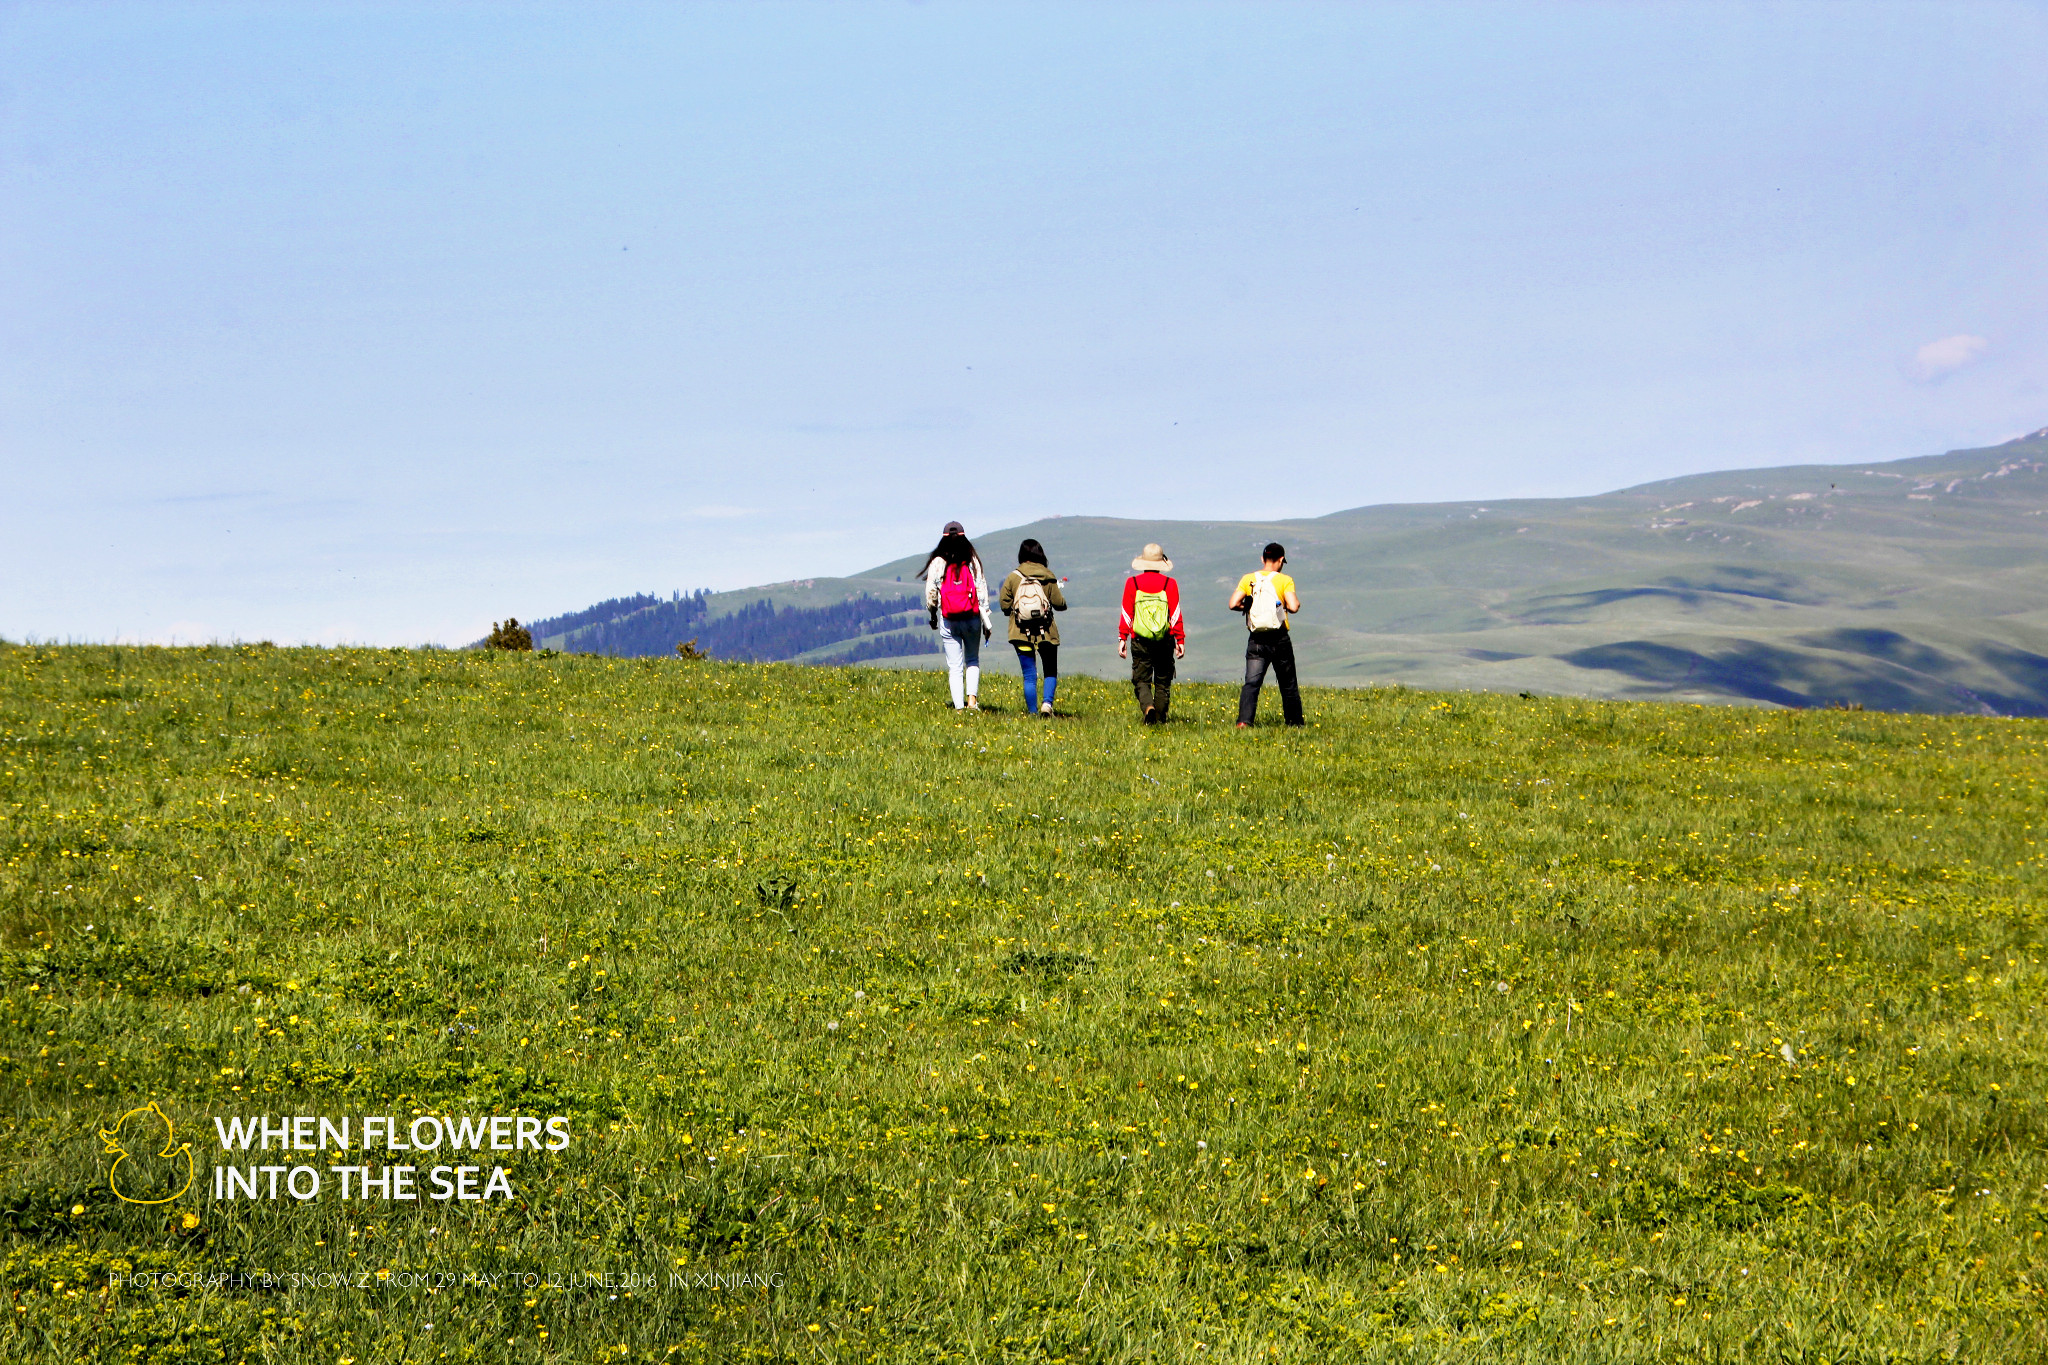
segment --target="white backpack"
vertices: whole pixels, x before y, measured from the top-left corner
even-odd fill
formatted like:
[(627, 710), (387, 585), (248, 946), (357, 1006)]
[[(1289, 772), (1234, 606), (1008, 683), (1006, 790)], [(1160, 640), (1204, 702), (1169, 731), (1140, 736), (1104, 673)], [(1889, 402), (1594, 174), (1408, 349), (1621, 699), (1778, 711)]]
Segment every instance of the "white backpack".
[(1029, 638), (1043, 633), (1051, 621), (1053, 608), (1041, 581), (1027, 574), (1020, 574), (1020, 580), (1012, 596), (1012, 614), (1020, 630)]
[(1250, 605), (1246, 617), (1249, 629), (1256, 631), (1283, 629), (1286, 624), (1285, 602), (1276, 588), (1274, 573), (1261, 571), (1253, 575)]

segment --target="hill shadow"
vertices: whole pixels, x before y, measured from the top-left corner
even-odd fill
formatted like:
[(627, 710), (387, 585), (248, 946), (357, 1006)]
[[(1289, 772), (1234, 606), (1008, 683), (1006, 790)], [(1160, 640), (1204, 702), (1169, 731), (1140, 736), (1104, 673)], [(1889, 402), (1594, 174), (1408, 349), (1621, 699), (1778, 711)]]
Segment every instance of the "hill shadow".
[(1528, 624), (1579, 624), (1597, 610), (1632, 600), (1658, 599), (1674, 602), (1691, 611), (1715, 605), (1731, 605), (1746, 610), (1758, 602), (1780, 605), (1822, 605), (1826, 599), (1793, 574), (1735, 566), (1717, 566), (1701, 574), (1668, 574), (1652, 584), (1543, 595), (1532, 599), (1528, 610), (1517, 617)]
[(1562, 661), (1583, 669), (1612, 671), (1667, 688), (1706, 689), (1792, 707), (1812, 705), (1809, 694), (1784, 685), (1787, 680), (1800, 677), (1798, 652), (1752, 643), (1718, 656), (1647, 641), (1626, 641), (1589, 647), (1556, 656)]
[[(2048, 656), (1993, 642), (1981, 643), (1969, 651), (1980, 667), (1974, 671), (1969, 662), (1894, 631), (1875, 628), (1846, 628), (1800, 636), (1800, 644), (1880, 660), (1944, 681), (1953, 693), (1977, 701), (2002, 714), (2016, 716), (2048, 716)], [(1981, 676), (1987, 669), (1992, 678)]]
[(1661, 690), (1704, 690), (1792, 707), (1855, 704), (1871, 710), (1958, 712), (2036, 717), (2048, 715), (2048, 657), (2004, 645), (1979, 645), (1968, 660), (1891, 631), (1844, 629), (1801, 637), (1793, 647), (1739, 639), (1711, 652), (1641, 640), (1598, 645), (1554, 656), (1576, 667), (1620, 673)]

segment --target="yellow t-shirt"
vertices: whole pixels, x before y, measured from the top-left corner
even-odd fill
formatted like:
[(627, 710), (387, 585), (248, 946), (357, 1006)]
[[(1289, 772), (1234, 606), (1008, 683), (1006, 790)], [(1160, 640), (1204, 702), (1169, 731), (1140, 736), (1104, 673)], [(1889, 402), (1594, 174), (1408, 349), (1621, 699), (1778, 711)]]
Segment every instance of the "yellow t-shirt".
[[(1283, 608), (1286, 595), (1297, 592), (1294, 580), (1284, 572), (1274, 571), (1270, 575), (1274, 592), (1283, 604), (1281, 629), (1288, 628), (1287, 614)], [(1264, 570), (1247, 573), (1241, 578), (1237, 587), (1237, 593), (1247, 598), (1253, 596), (1255, 580)], [(1247, 611), (1247, 623), (1249, 628), (1250, 618)]]

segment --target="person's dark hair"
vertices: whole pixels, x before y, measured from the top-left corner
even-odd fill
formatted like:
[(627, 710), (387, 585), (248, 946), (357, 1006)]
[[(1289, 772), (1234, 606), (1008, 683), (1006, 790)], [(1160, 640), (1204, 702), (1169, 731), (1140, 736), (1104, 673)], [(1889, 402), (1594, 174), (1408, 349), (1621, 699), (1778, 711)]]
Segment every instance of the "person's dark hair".
[(928, 573), (932, 560), (942, 560), (950, 566), (968, 563), (976, 558), (976, 552), (970, 540), (962, 533), (950, 533), (943, 536), (928, 557), (920, 574)]
[(1279, 542), (1269, 542), (1264, 548), (1262, 553), (1264, 560), (1269, 562), (1282, 560), (1287, 556), (1284, 548)]
[(1017, 560), (1020, 565), (1027, 563), (1035, 563), (1041, 566), (1047, 566), (1046, 554), (1037, 539), (1027, 538), (1022, 541), (1017, 552)]

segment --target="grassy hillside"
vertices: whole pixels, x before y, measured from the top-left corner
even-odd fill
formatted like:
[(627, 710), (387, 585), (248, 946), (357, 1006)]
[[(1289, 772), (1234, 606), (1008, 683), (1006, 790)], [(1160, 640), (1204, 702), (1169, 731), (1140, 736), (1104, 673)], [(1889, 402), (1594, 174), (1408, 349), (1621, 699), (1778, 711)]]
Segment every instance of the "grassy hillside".
[[(937, 680), (906, 673), (437, 651), (0, 649), (0, 1270), (10, 1297), (0, 1357), (68, 1361), (1419, 1361), (2010, 1361), (2048, 1357), (2042, 816), (2048, 734), (2034, 721), (1582, 702), (1359, 689), (1311, 692), (1308, 731), (1231, 731), (1229, 688), (1190, 687), (1170, 726), (1140, 730), (1122, 688), (1076, 680), (1061, 721), (946, 712)], [(479, 1153), (513, 1182), (493, 1200), (340, 1201), (330, 1153), (221, 1152), (214, 1117), (565, 1117), (567, 1150)], [(212, 1199), (212, 1167), (267, 1160), (328, 1172), (319, 1198)], [(108, 1283), (141, 1271), (182, 1277), (150, 1290)], [(191, 1143), (196, 1179), (182, 1194), (176, 1143)]]
[[(1125, 522), (1067, 517), (981, 536), (991, 559), (1007, 566), (1022, 535), (1041, 539), (1077, 601), (1075, 666), (1113, 676), (1114, 605), (1130, 559), (1147, 540), (1167, 545), (1188, 595), (1195, 675), (1222, 680), (1240, 673), (1242, 621), (1223, 608), (1229, 589), (1269, 538), (1286, 543), (1307, 609), (1297, 623), (1304, 674), (1318, 681), (1701, 700), (1740, 699), (1795, 706), (1848, 702), (1884, 709), (2048, 716), (2048, 431), (1998, 448), (1872, 466), (1784, 468), (1707, 474), (1584, 499), (1370, 507), (1309, 520), (1268, 524)], [(913, 562), (896, 561), (866, 576), (889, 578)]]
[[(1114, 656), (1115, 607), (1130, 559), (1147, 540), (1167, 545), (1189, 596), (1191, 674), (1224, 681), (1242, 670), (1241, 619), (1223, 609), (1228, 590), (1270, 538), (1286, 543), (1308, 608), (1296, 624), (1304, 674), (1317, 681), (1804, 706), (1852, 703), (1876, 709), (2048, 716), (2048, 435), (2048, 431), (1998, 447), (1871, 466), (1810, 466), (1706, 474), (1588, 498), (1370, 507), (1314, 519), (1272, 523), (1127, 521), (1065, 517), (976, 535), (993, 569), (1006, 569), (1022, 536), (1038, 537), (1071, 583), (1063, 667), (1110, 677), (1122, 671)], [(818, 579), (711, 598), (714, 614), (769, 599), (814, 608), (862, 593), (893, 597), (919, 565), (909, 557), (849, 579)], [(799, 656), (825, 661), (840, 645)]]

